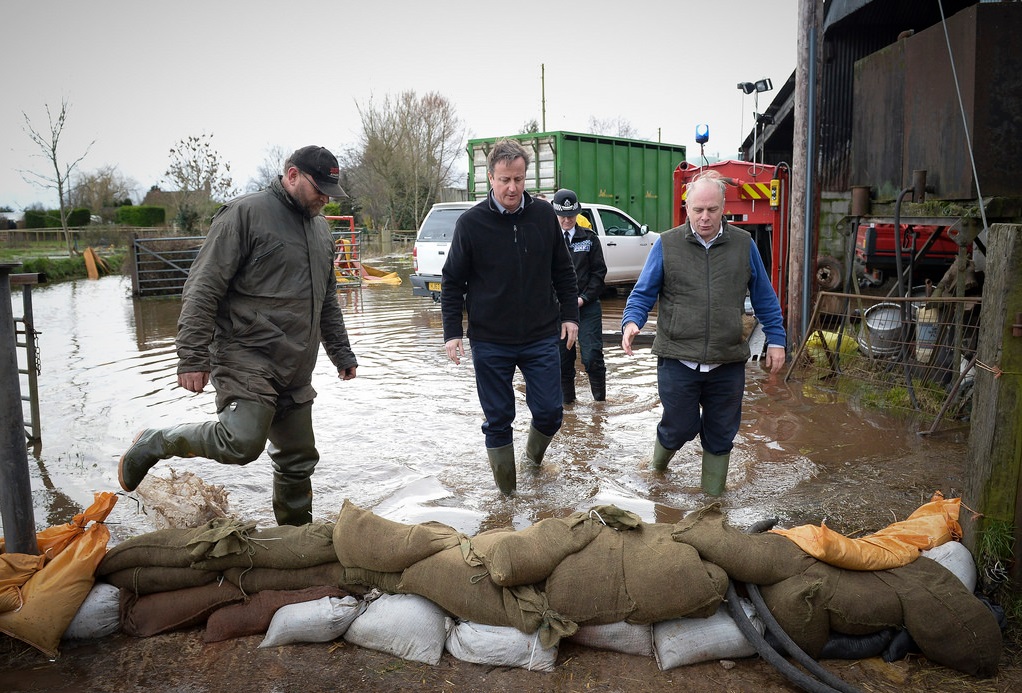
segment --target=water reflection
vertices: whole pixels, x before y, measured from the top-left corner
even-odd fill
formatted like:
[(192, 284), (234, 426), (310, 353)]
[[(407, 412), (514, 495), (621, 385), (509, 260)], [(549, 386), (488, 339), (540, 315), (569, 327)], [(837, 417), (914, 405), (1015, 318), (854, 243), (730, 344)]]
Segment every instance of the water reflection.
[[(407, 260), (390, 257), (377, 264), (406, 277), (402, 286), (370, 286), (340, 295), (353, 348), (360, 362), (358, 379), (341, 383), (324, 353), (315, 372), (314, 424), (322, 459), (314, 477), (316, 519), (334, 519), (344, 498), (399, 522), (441, 521), (469, 534), (497, 526), (525, 527), (539, 520), (609, 503), (635, 512), (648, 521), (673, 522), (708, 500), (698, 492), (701, 453), (696, 442), (684, 446), (663, 476), (647, 470), (659, 414), (655, 362), (646, 345), (630, 358), (614, 343), (607, 343), (608, 402), (592, 402), (584, 374), (579, 375), (580, 400), (566, 408), (563, 426), (539, 470), (520, 469), (518, 496), (507, 500), (496, 490), (486, 459), (470, 358), (456, 367), (443, 354), (439, 305), (410, 294)], [(38, 527), (64, 522), (92, 502), (93, 492), (117, 489), (116, 461), (139, 428), (214, 418), (213, 392), (194, 395), (177, 387), (174, 341), (179, 299), (133, 299), (127, 278), (108, 277), (38, 287), (33, 296), (42, 353), (40, 384), (43, 442), (30, 461)], [(833, 394), (784, 383), (750, 364), (744, 414), (723, 502), (731, 520), (742, 525), (774, 514), (812, 523), (829, 514), (828, 525), (855, 524), (868, 495), (884, 494), (886, 507), (914, 509), (917, 497), (936, 488), (960, 492), (962, 437), (942, 436), (920, 440), (910, 425), (839, 402)], [(186, 469), (228, 490), (232, 510), (242, 518), (272, 525), (270, 460), (265, 456), (241, 469), (198, 459), (169, 461), (156, 466), (155, 474)], [(124, 497), (111, 515), (115, 540), (154, 529), (137, 504)], [(529, 424), (521, 377), (516, 380), (515, 442), (521, 456)], [(607, 323), (612, 330), (625, 299), (606, 300)], [(884, 476), (890, 460), (899, 460), (895, 482)]]

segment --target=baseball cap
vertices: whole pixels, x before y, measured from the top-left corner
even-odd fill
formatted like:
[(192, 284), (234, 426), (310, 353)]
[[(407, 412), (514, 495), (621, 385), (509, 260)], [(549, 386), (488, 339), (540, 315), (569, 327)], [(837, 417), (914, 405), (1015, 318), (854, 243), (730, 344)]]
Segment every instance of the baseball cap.
[(297, 168), (310, 176), (315, 187), (323, 194), (333, 197), (347, 197), (346, 193), (339, 185), (339, 166), (336, 158), (329, 150), (320, 146), (310, 145), (298, 149), (290, 158), (291, 163)]
[(574, 191), (567, 189), (560, 189), (555, 194), (551, 203), (555, 211), (558, 216), (576, 216), (581, 210), (581, 206)]

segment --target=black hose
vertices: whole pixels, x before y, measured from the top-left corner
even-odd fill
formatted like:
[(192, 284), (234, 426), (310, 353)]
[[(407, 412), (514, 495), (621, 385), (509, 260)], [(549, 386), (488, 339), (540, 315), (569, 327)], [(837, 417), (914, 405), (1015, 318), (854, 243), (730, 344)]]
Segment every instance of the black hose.
[(783, 645), (788, 654), (826, 684), (843, 693), (860, 693), (862, 692), (825, 668), (798, 646), (783, 629), (773, 616), (762, 597), (757, 585), (751, 583), (746, 585), (747, 592), (758, 614), (766, 626), (778, 639)]
[(791, 682), (801, 689), (810, 693), (837, 693), (838, 690), (814, 678), (792, 664), (769, 644), (752, 623), (743, 608), (734, 586), (734, 581), (729, 581), (726, 596), (726, 601), (730, 614), (741, 632), (753, 646), (761, 657), (779, 671)]

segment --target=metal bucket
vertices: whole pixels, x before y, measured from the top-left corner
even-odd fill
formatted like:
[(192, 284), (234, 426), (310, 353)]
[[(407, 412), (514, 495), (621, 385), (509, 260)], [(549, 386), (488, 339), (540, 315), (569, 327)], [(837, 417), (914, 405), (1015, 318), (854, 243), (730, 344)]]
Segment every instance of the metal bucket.
[(879, 356), (891, 355), (897, 353), (900, 348), (904, 333), (904, 325), (901, 314), (902, 309), (900, 305), (893, 303), (879, 303), (867, 309), (863, 315), (863, 327), (857, 339), (860, 349), (863, 353)]

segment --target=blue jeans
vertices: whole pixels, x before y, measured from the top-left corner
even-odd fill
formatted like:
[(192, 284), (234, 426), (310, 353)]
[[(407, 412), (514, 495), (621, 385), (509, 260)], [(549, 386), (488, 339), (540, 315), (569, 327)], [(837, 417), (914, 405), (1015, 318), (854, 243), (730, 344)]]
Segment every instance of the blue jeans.
[(512, 426), (515, 416), (515, 397), (513, 379), (516, 367), (521, 371), (526, 383), (526, 403), (532, 415), (532, 426), (544, 435), (551, 436), (560, 429), (563, 417), (562, 396), (559, 379), (560, 366), (557, 336), (528, 343), (517, 345), (470, 341), (478, 395), (485, 419), (482, 430), (487, 448), (501, 447), (512, 443)]
[(730, 452), (741, 422), (741, 414), (745, 383), (745, 362), (739, 362), (720, 365), (709, 371), (703, 372), (688, 367), (677, 360), (659, 357), (657, 366), (659, 395), (664, 411), (657, 429), (657, 436), (661, 444), (669, 450), (676, 450), (699, 434), (704, 452), (720, 455)]
[(577, 351), (581, 350), (581, 358), (587, 374), (594, 375), (600, 375), (606, 372), (603, 350), (603, 339), (602, 308), (599, 300), (585, 304), (580, 310), (580, 321), (577, 341), (578, 349), (574, 346), (569, 350), (564, 348), (565, 341), (560, 341), (561, 369), (561, 380), (573, 381), (575, 376), (575, 364)]

